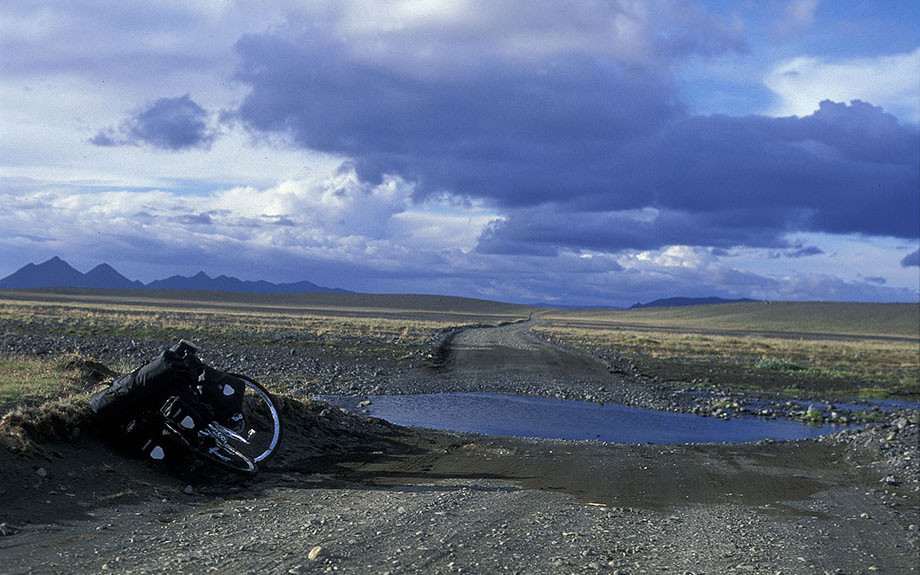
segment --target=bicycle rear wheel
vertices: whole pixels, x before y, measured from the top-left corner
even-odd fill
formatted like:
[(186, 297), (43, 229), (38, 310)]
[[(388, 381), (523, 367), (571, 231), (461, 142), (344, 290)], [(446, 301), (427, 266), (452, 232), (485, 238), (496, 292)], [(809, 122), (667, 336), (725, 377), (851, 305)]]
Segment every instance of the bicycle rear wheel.
[(266, 461), (278, 451), (282, 436), (282, 429), (279, 411), (270, 393), (260, 384), (248, 376), (237, 374), (229, 374), (239, 379), (245, 384), (242, 410), (243, 420), (242, 431), (238, 431), (244, 438), (248, 438), (248, 442), (243, 442), (233, 438), (228, 439), (228, 443), (258, 464)]
[(193, 449), (196, 454), (205, 459), (214, 463), (227, 470), (245, 475), (255, 475), (258, 469), (253, 460), (242, 453), (234, 447), (230, 445), (221, 443), (208, 442), (198, 445)]

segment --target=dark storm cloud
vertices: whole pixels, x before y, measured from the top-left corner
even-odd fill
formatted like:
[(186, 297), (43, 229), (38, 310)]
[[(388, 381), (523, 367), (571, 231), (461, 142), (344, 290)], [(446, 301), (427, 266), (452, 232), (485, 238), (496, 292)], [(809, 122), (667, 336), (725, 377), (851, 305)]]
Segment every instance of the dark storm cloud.
[(208, 148), (214, 140), (215, 135), (209, 124), (209, 114), (187, 94), (180, 97), (159, 99), (149, 107), (123, 122), (118, 128), (100, 131), (89, 141), (99, 146), (138, 145), (146, 144), (160, 149), (177, 151), (192, 148)]
[(552, 255), (560, 248), (600, 250), (640, 249), (647, 250), (669, 245), (703, 245), (721, 248), (743, 245), (765, 247), (777, 243), (772, 225), (778, 216), (764, 212), (756, 223), (743, 212), (729, 210), (719, 213), (695, 213), (672, 211), (654, 211), (598, 212), (580, 211), (570, 212), (562, 205), (553, 204), (531, 208), (512, 209), (509, 219), (492, 223), (482, 234), (477, 250), (481, 253), (506, 254), (523, 253)]
[(805, 247), (799, 244), (793, 245), (790, 249), (783, 251), (775, 251), (770, 253), (769, 256), (771, 259), (790, 258), (799, 258), (825, 254), (825, 252), (817, 246), (809, 246)]
[(809, 246), (807, 247), (799, 248), (787, 253), (787, 257), (798, 258), (824, 254), (825, 252), (816, 246)]
[(473, 73), (463, 72), (456, 77), (419, 76), (354, 60), (342, 44), (305, 37), (292, 42), (276, 36), (245, 37), (238, 45), (242, 60), (237, 77), (253, 88), (238, 112), (248, 126), (259, 131), (289, 131), (303, 147), (351, 156), (361, 176), (376, 181), (383, 173), (396, 172), (419, 181), (425, 192), (449, 191), (483, 197), (497, 197), (507, 205), (526, 205), (553, 199), (577, 182), (579, 194), (604, 191), (609, 173), (604, 167), (621, 146), (660, 128), (664, 120), (678, 113), (661, 78), (650, 72), (586, 58), (573, 57), (552, 68), (535, 70), (494, 61), (481, 63)]
[(212, 220), (211, 216), (205, 213), (200, 213), (198, 214), (189, 214), (173, 217), (172, 220), (178, 223), (186, 225), (212, 225)]
[[(920, 224), (916, 201), (920, 172), (916, 159), (920, 143), (916, 130), (902, 125), (879, 108), (857, 100), (848, 105), (825, 101), (813, 115), (801, 118), (690, 116), (682, 110), (666, 74), (649, 66), (619, 63), (607, 58), (567, 52), (539, 65), (498, 58), (477, 61), (454, 73), (418, 73), (410, 67), (363, 58), (318, 28), (310, 33), (247, 36), (238, 43), (238, 79), (252, 88), (237, 114), (255, 132), (287, 132), (303, 147), (352, 157), (362, 177), (375, 181), (385, 173), (397, 173), (416, 182), (419, 195), (447, 192), (494, 200), (508, 216), (485, 230), (479, 248), (480, 252), (550, 254), (562, 247), (604, 250), (653, 248), (680, 243), (725, 248), (739, 245), (788, 248), (784, 235), (798, 231), (917, 237)], [(655, 217), (634, 218), (623, 211), (655, 209)], [(680, 49), (703, 51), (703, 40)]]
[(909, 254), (902, 259), (900, 263), (902, 267), (920, 267), (920, 249)]

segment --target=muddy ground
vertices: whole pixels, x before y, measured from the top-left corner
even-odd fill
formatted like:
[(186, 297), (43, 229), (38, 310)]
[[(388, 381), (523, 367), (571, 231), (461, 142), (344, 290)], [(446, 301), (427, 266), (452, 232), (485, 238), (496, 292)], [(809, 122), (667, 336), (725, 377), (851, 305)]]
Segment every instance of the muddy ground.
[[(909, 573), (918, 570), (917, 413), (893, 415), (889, 423), (812, 441), (693, 446), (629, 445), (490, 437), (399, 428), (380, 421), (355, 418), (320, 403), (287, 399), (283, 409), (286, 437), (281, 452), (255, 480), (227, 476), (203, 466), (173, 470), (125, 457), (100, 442), (82, 405), (51, 409), (4, 420), (0, 458), (0, 568), (0, 573), (165, 572), (523, 573)], [(561, 389), (579, 396), (596, 392), (625, 403), (656, 393), (590, 357), (559, 348), (530, 335), (527, 323), (500, 328), (464, 331), (453, 337), (441, 361), (396, 374), (386, 384), (393, 391), (494, 391), (554, 395)]]

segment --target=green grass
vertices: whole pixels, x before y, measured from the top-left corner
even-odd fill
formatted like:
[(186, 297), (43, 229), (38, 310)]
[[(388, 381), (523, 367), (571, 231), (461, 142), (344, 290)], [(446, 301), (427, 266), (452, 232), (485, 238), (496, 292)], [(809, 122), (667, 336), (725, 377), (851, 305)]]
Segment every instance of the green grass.
[(69, 397), (86, 393), (92, 386), (83, 376), (70, 357), (49, 359), (45, 358), (0, 356), (0, 413), (14, 406), (37, 404), (52, 400), (65, 399)]
[[(287, 296), (248, 297), (224, 294), (205, 297), (200, 294), (179, 294), (185, 300), (145, 293), (123, 296), (119, 294), (92, 295), (57, 291), (45, 293), (21, 292), (0, 292), (0, 333), (57, 337), (64, 334), (80, 338), (125, 338), (158, 346), (184, 338), (203, 344), (220, 342), (251, 348), (280, 347), (294, 355), (314, 358), (317, 373), (286, 374), (276, 373), (252, 373), (268, 385), (297, 384), (328, 378), (326, 369), (333, 362), (344, 361), (370, 370), (413, 365), (422, 359), (434, 336), (446, 328), (468, 323), (497, 323), (527, 317), (523, 307), (454, 298), (365, 297), (354, 294), (336, 294), (330, 299)], [(2, 405), (58, 398), (69, 393), (67, 375), (48, 361), (25, 358), (4, 358), (0, 391)], [(109, 367), (123, 373), (137, 366), (116, 364)], [(383, 309), (372, 306), (390, 303), (398, 307)], [(417, 303), (423, 310), (410, 309)]]
[(800, 371), (804, 369), (803, 367), (784, 359), (770, 358), (761, 358), (754, 362), (753, 367), (756, 369), (772, 371)]
[[(0, 319), (10, 330), (22, 333), (65, 334), (81, 337), (128, 337), (141, 341), (175, 341), (192, 333), (199, 339), (227, 339), (242, 340), (253, 345), (271, 345), (277, 343), (277, 337), (288, 335), (291, 341), (338, 345), (344, 353), (371, 353), (374, 341), (388, 349), (396, 347), (409, 348), (420, 345), (437, 331), (453, 324), (447, 322), (369, 317), (355, 317), (272, 310), (260, 311), (204, 308), (178, 310), (148, 306), (97, 306), (81, 303), (75, 304), (11, 301), (0, 300)], [(406, 348), (398, 352), (405, 356)]]

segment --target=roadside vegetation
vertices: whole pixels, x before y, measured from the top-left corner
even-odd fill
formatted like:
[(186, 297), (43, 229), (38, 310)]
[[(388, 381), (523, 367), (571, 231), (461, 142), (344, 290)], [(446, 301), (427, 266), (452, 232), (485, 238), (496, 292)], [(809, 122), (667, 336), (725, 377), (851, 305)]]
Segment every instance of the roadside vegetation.
[(256, 343), (269, 343), (282, 332), (296, 333), (309, 339), (324, 339), (345, 340), (349, 338), (366, 337), (381, 339), (403, 339), (411, 341), (426, 337), (430, 331), (440, 329), (445, 322), (395, 320), (386, 318), (338, 316), (332, 313), (323, 315), (266, 311), (258, 312), (208, 309), (184, 309), (176, 310), (158, 307), (103, 305), (98, 306), (35, 302), (25, 303), (0, 300), (0, 321), (39, 333), (52, 333), (82, 337), (103, 336), (131, 337), (143, 340), (170, 340), (191, 332), (208, 337), (244, 336)]
[[(70, 373), (68, 365), (76, 360), (46, 353), (48, 342), (62, 340), (83, 342), (86, 356), (79, 361), (103, 360), (115, 372), (122, 373), (137, 367), (138, 358), (123, 353), (125, 349), (158, 349), (183, 337), (203, 345), (206, 350), (226, 349), (237, 357), (271, 350), (276, 358), (282, 350), (298, 368), (280, 369), (251, 372), (275, 391), (332, 380), (418, 363), (439, 333), (461, 324), (496, 323), (526, 317), (526, 313), (484, 302), (481, 311), (469, 300), (448, 300), (442, 309), (432, 309), (431, 301), (420, 301), (430, 309), (413, 309), (412, 300), (404, 296), (390, 300), (399, 307), (381, 308), (382, 297), (370, 302), (355, 297), (356, 305), (348, 306), (339, 301), (324, 308), (308, 298), (300, 301), (288, 297), (235, 300), (225, 294), (215, 294), (209, 300), (177, 300), (173, 297), (145, 297), (141, 299), (114, 295), (88, 298), (80, 292), (73, 295), (18, 292), (12, 297), (0, 297), (0, 344), (7, 335), (17, 341), (19, 352), (11, 352), (0, 345), (0, 411), (17, 404), (28, 404), (65, 397), (83, 390), (78, 377)], [(34, 351), (27, 343), (33, 338), (36, 342)]]
[[(236, 364), (277, 391), (345, 389), (350, 381), (387, 378), (389, 372), (420, 364), (440, 334), (457, 325), (490, 324), (525, 318), (533, 311), (540, 312), (541, 326), (535, 329), (546, 338), (587, 352), (606, 360), (613, 371), (683, 388), (726, 388), (742, 391), (765, 391), (798, 398), (846, 399), (851, 397), (920, 399), (920, 306), (912, 304), (753, 303), (635, 310), (548, 310), (449, 298), (441, 302), (429, 298), (356, 296), (350, 307), (346, 296), (336, 294), (334, 299), (248, 298), (237, 302), (225, 294), (187, 299), (124, 296), (21, 292), (0, 294), (0, 338), (16, 339), (16, 353), (0, 345), (0, 409), (87, 392), (86, 363), (101, 359), (117, 374), (131, 370), (153, 350), (184, 337), (225, 353), (219, 360), (232, 365), (244, 356), (276, 358), (253, 363), (266, 371)], [(51, 340), (94, 343), (83, 351), (85, 358), (56, 356), (43, 350)], [(130, 358), (125, 351), (138, 348)]]
[(618, 312), (598, 311), (553, 312), (543, 318), (549, 320), (539, 331), (548, 337), (612, 361), (624, 361), (646, 377), (685, 387), (723, 387), (741, 390), (776, 392), (793, 397), (819, 397), (841, 399), (850, 397), (920, 399), (920, 329), (915, 318), (919, 306), (908, 304), (740, 304)]
[(170, 342), (182, 338), (218, 341), (232, 339), (256, 346), (282, 343), (309, 346), (336, 346), (341, 353), (359, 355), (375, 353), (397, 358), (422, 343), (434, 333), (450, 325), (444, 322), (399, 320), (373, 317), (354, 317), (268, 311), (257, 312), (222, 309), (170, 309), (163, 307), (150, 307), (107, 305), (66, 305), (37, 302), (7, 302), (0, 300), (0, 319), (9, 331), (32, 334), (69, 336), (82, 338), (103, 337), (131, 338), (140, 342)]
[(632, 310), (555, 310), (544, 315), (558, 325), (565, 325), (574, 327), (587, 326), (599, 328), (658, 328), (664, 331), (680, 331), (697, 330), (710, 333), (736, 333), (783, 334), (791, 336), (814, 336), (889, 338), (905, 338), (917, 342), (920, 338), (920, 305), (909, 303), (780, 302), (748, 302), (743, 303), (677, 307), (661, 307)]
[(53, 358), (11, 355), (0, 353), (0, 414), (14, 407), (37, 405), (54, 400), (67, 400), (87, 396), (97, 384), (113, 376), (114, 372), (100, 364), (72, 355)]

